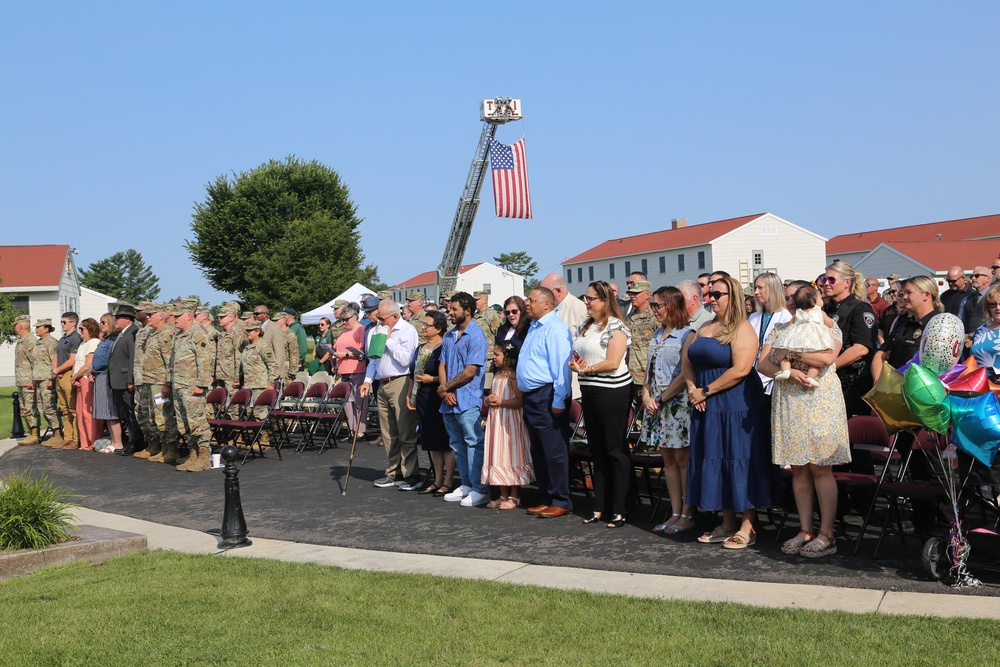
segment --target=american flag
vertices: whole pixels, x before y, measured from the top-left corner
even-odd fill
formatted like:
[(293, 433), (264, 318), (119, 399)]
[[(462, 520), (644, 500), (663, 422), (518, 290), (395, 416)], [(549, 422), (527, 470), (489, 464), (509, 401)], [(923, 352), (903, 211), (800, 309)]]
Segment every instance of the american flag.
[(525, 140), (523, 136), (519, 141), (509, 146), (501, 143), (491, 138), (489, 154), (491, 165), (495, 205), (497, 217), (518, 218), (532, 218), (525, 151)]

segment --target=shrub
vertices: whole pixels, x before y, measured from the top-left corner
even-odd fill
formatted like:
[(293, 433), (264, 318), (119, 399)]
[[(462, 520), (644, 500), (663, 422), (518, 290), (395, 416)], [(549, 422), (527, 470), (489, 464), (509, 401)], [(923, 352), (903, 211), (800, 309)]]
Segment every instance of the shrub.
[(63, 489), (55, 487), (46, 477), (33, 478), (27, 473), (13, 475), (0, 486), (0, 550), (9, 551), (27, 548), (38, 549), (64, 541), (69, 538), (67, 530), (72, 524), (72, 517), (69, 510), (76, 505), (66, 501), (69, 497)]

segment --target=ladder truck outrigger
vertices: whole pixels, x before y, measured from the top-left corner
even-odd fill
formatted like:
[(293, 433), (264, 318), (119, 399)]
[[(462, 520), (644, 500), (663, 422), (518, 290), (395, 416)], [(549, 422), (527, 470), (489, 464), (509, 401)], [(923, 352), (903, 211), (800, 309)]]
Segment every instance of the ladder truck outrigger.
[(489, 152), (489, 140), (494, 138), (498, 126), (510, 122), (523, 119), (520, 100), (507, 97), (498, 97), (493, 99), (485, 100), (481, 103), (481, 118), (483, 125), (478, 145), (470, 169), (464, 189), (459, 201), (442, 260), (437, 270), (437, 292), (439, 301), (444, 293), (455, 288), (462, 262), (473, 224), (480, 202), (480, 194), (486, 174), (486, 163)]

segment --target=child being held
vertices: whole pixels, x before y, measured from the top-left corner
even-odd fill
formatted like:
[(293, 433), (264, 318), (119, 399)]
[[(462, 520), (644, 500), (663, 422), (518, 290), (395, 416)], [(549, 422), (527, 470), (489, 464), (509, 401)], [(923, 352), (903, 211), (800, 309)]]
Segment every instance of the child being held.
[[(793, 298), (796, 308), (794, 320), (777, 335), (773, 344), (773, 349), (784, 349), (787, 353), (780, 361), (781, 371), (775, 375), (775, 380), (786, 380), (790, 378), (791, 362), (789, 356), (793, 353), (800, 353), (820, 352), (833, 349), (834, 345), (831, 329), (833, 322), (817, 305), (818, 292), (810, 287), (803, 287), (796, 291)], [(806, 374), (809, 384), (814, 388), (819, 386), (817, 379), (821, 368), (809, 365)]]

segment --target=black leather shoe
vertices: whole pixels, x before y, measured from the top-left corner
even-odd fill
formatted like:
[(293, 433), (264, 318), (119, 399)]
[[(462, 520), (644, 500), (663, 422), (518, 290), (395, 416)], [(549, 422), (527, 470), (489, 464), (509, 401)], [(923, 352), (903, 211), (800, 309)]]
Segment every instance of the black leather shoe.
[(122, 456), (129, 457), (133, 456), (136, 450), (131, 447), (126, 447), (115, 451), (115, 454)]

